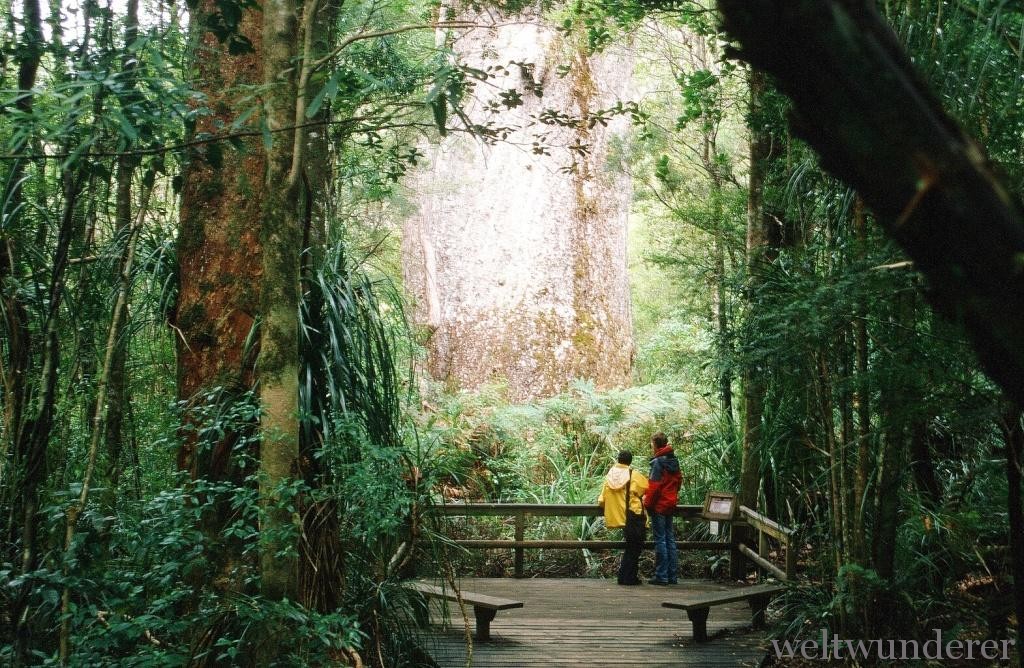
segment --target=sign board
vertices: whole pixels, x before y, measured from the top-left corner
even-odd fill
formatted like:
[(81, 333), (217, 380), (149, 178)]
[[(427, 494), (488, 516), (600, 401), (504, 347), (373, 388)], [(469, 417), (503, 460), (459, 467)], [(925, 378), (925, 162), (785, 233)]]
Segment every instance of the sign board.
[(738, 508), (735, 494), (728, 492), (708, 491), (703, 506), (702, 518), (709, 520), (729, 521), (733, 519)]

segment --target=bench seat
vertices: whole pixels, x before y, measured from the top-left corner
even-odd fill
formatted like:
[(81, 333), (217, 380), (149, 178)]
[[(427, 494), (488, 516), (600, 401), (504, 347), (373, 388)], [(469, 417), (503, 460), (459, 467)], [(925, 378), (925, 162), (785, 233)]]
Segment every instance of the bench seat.
[(662, 607), (685, 610), (692, 625), (695, 642), (704, 642), (708, 640), (706, 623), (710, 608), (714, 606), (747, 600), (752, 610), (753, 623), (756, 628), (764, 627), (765, 611), (770, 600), (774, 596), (786, 590), (786, 586), (771, 584), (764, 584), (736, 588), (724, 591), (692, 596), (679, 600), (662, 602)]
[(476, 639), (480, 641), (486, 641), (490, 639), (490, 623), (494, 618), (499, 610), (503, 610), (523, 607), (523, 602), (492, 596), (463, 591), (457, 594), (454, 590), (419, 582), (409, 583), (409, 588), (429, 598), (436, 598), (453, 602), (457, 602), (460, 596), (463, 603), (473, 606), (476, 623)]

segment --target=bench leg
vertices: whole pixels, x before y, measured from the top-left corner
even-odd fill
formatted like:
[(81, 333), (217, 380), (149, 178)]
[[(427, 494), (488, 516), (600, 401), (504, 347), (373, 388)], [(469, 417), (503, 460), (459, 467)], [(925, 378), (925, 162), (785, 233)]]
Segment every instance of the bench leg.
[(481, 641), (488, 641), (490, 638), (490, 623), (494, 618), (497, 610), (479, 607), (474, 607), (474, 613), (476, 621), (476, 640)]
[(686, 611), (693, 628), (693, 636), (695, 641), (700, 643), (708, 641), (706, 624), (710, 609), (709, 607), (688, 610)]
[(759, 629), (765, 627), (766, 617), (766, 610), (771, 597), (769, 596), (755, 596), (748, 599), (752, 613), (753, 627)]

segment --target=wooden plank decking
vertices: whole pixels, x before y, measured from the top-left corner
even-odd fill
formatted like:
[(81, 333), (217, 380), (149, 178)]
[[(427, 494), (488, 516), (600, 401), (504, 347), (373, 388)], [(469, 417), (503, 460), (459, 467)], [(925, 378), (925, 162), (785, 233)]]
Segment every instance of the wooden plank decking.
[[(661, 608), (661, 602), (677, 595), (707, 593), (729, 589), (716, 583), (698, 580), (682, 580), (675, 586), (620, 587), (613, 580), (591, 579), (547, 579), (465, 578), (460, 586), (467, 591), (524, 601), (524, 608), (501, 611), (491, 624), (491, 642), (473, 644), (472, 666), (481, 668), (525, 666), (601, 666), (726, 667), (757, 666), (765, 654), (766, 641), (763, 633), (750, 630), (751, 612), (746, 602), (721, 605), (708, 621), (709, 644), (694, 643), (691, 626), (684, 612)], [(431, 604), (435, 632), (427, 641), (427, 649), (443, 668), (466, 666), (465, 628), (457, 604), (449, 605), (447, 625), (438, 600)], [(468, 608), (469, 622), (473, 626), (473, 610)], [(714, 637), (727, 628), (726, 636)]]

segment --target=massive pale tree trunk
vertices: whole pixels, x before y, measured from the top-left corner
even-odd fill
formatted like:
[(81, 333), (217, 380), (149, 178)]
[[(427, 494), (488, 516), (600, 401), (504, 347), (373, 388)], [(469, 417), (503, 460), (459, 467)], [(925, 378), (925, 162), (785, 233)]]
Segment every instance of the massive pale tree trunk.
[[(607, 170), (611, 141), (625, 129), (625, 118), (612, 119), (607, 127), (594, 119), (595, 112), (626, 96), (633, 60), (625, 53), (586, 54), (578, 35), (562, 35), (535, 16), (519, 16), (512, 25), (463, 34), (453, 41), (453, 50), (464, 64), (492, 73), (489, 83), (476, 86), (476, 99), (466, 106), (470, 121), (516, 127), (506, 142), (490, 146), (469, 137), (452, 137), (428, 151), (430, 166), (414, 179), (416, 213), (409, 218), (404, 234), (405, 280), (417, 299), (415, 319), (428, 328), (429, 372), (435, 377), (468, 389), (494, 380), (507, 380), (513, 400), (549, 395), (564, 389), (574, 378), (592, 379), (599, 388), (628, 383), (633, 351), (626, 254), (626, 228), (630, 199), (630, 181)], [(521, 98), (522, 106), (493, 116), (484, 109), (503, 91), (514, 87)], [(578, 123), (530, 123), (547, 108)]]

